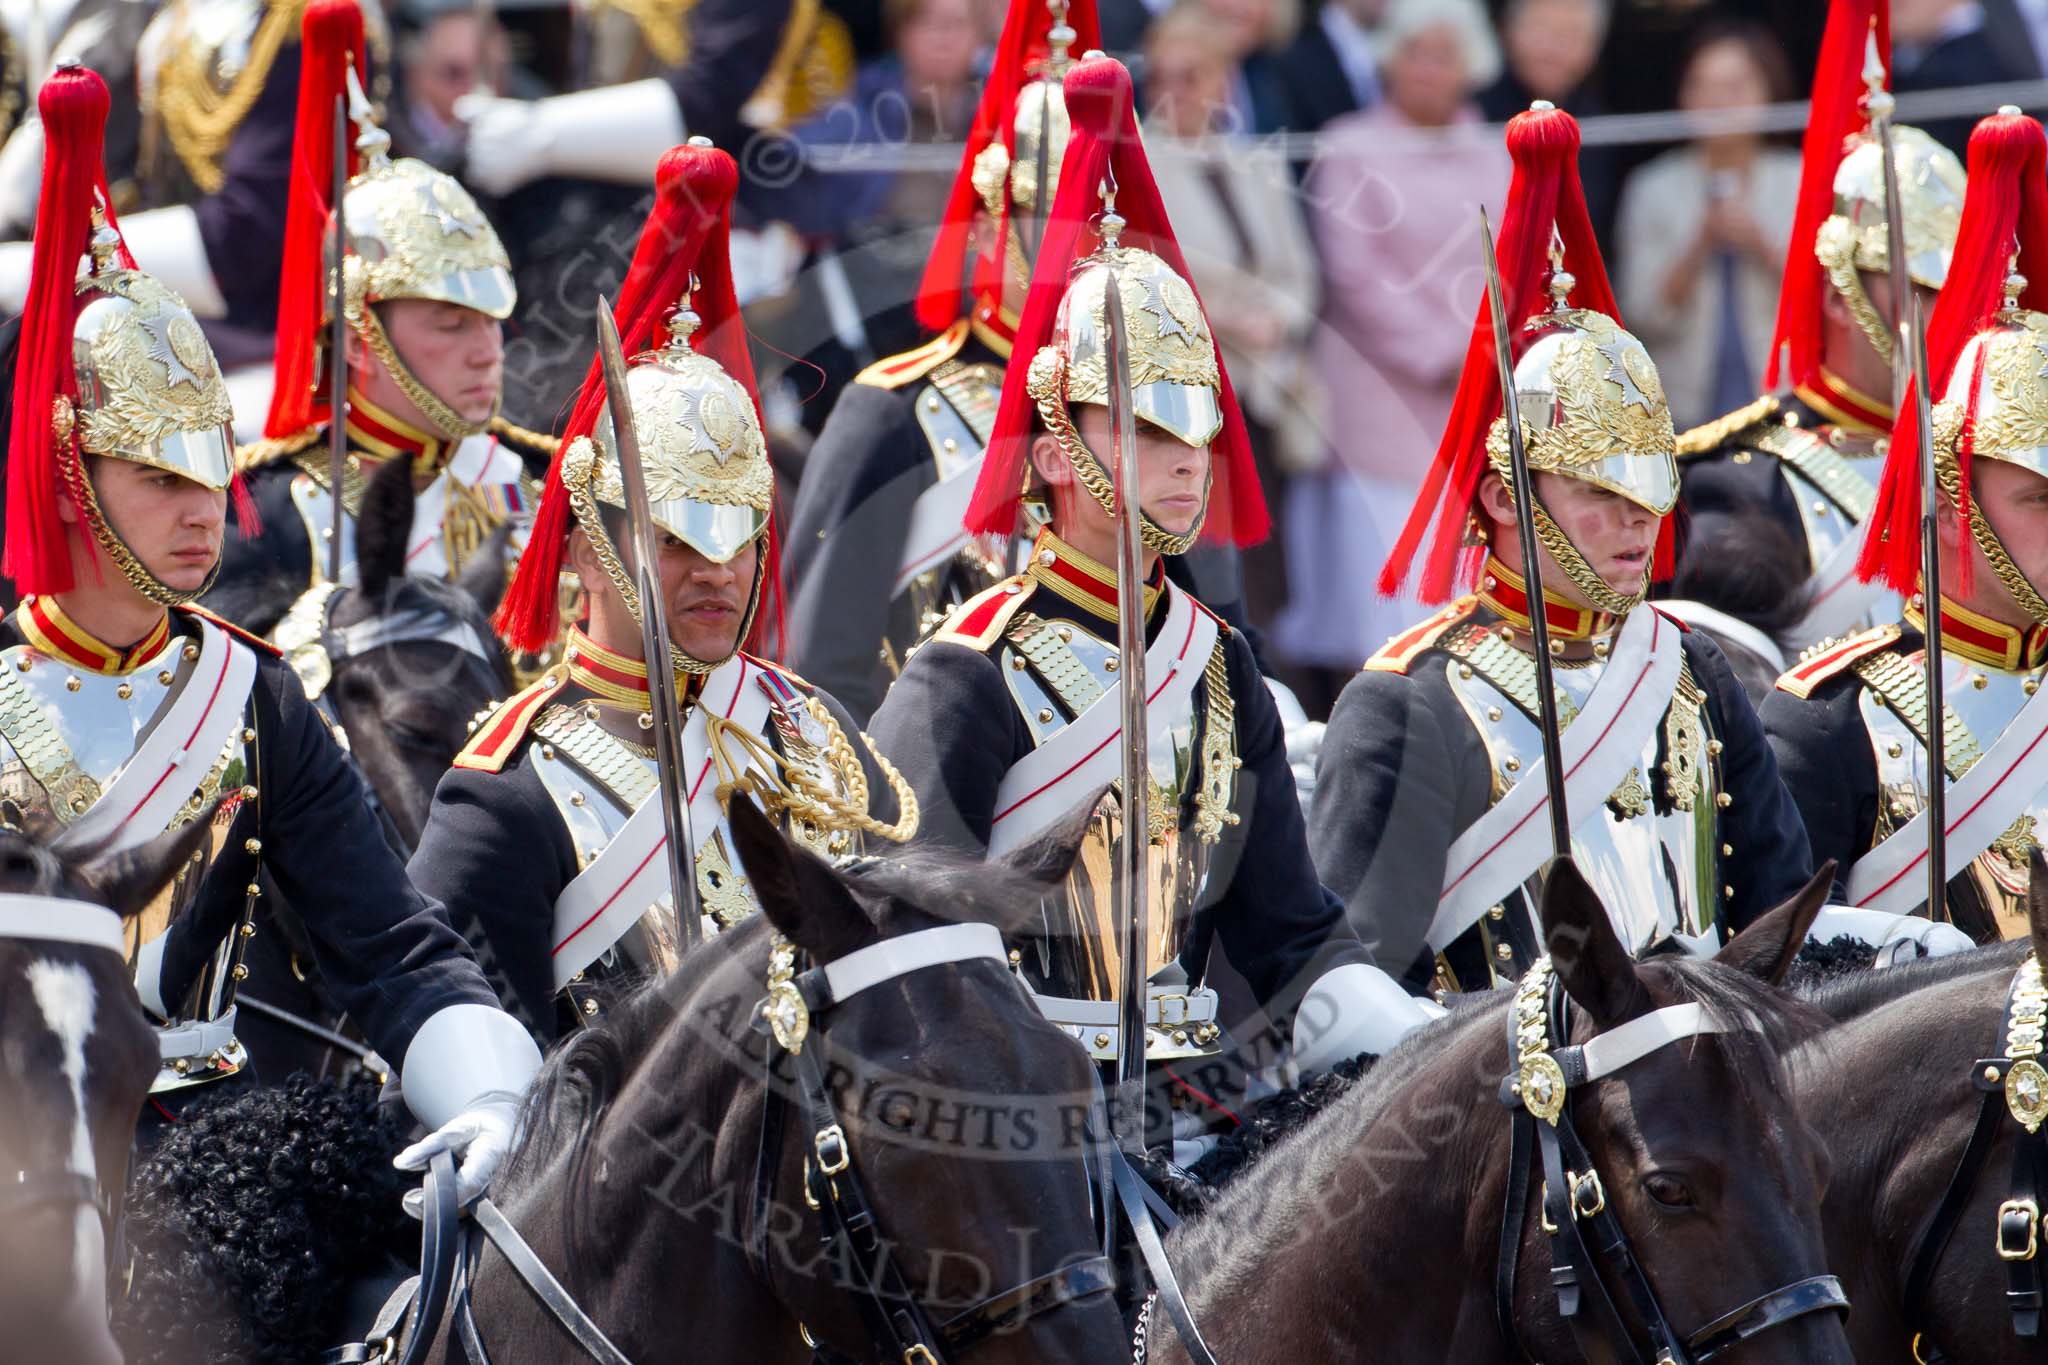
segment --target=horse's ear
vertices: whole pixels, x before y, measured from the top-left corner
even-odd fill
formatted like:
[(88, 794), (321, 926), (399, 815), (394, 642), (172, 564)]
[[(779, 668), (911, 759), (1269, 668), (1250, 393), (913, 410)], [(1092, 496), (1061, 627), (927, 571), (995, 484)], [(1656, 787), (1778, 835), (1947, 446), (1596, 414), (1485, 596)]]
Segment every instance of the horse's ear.
[(2036, 846), (2029, 853), (2030, 881), (2028, 899), (2029, 921), (2034, 952), (2043, 962), (2048, 962), (2048, 859), (2044, 859), (2041, 848)]
[(361, 591), (372, 601), (381, 600), (388, 583), (403, 576), (416, 499), (410, 461), (404, 457), (384, 461), (372, 475), (364, 491), (356, 532), (358, 579)]
[(1802, 948), (1813, 923), (1825, 903), (1833, 884), (1836, 864), (1829, 859), (1798, 893), (1763, 915), (1727, 943), (1716, 956), (1716, 961), (1728, 965), (1775, 986), (1782, 983)]
[(875, 939), (875, 928), (836, 871), (822, 859), (792, 843), (744, 793), (734, 793), (728, 820), (742, 868), (764, 913), (782, 935), (820, 961), (831, 961)]
[(508, 521), (499, 525), (465, 563), (455, 580), (455, 585), (471, 597), (486, 616), (495, 614), (506, 586), (507, 549), (513, 525)]
[(127, 920), (143, 911), (208, 837), (220, 803), (218, 799), (195, 819), (121, 852), (96, 857), (73, 870), (87, 897), (113, 910)]
[(1566, 993), (1603, 1029), (1619, 1024), (1639, 1013), (1647, 998), (1639, 979), (1636, 964), (1617, 935), (1602, 901), (1569, 857), (1553, 857), (1545, 867), (1540, 905), (1546, 949)]
[(51, 812), (39, 805), (25, 806), (11, 799), (0, 799), (0, 825), (19, 831), (44, 848), (52, 845), (63, 832), (63, 827)]

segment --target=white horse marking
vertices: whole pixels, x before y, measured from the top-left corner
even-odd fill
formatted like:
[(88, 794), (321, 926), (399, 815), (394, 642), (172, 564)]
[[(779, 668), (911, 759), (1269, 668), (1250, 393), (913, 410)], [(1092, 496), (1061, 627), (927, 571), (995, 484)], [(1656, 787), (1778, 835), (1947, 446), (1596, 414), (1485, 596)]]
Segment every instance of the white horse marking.
[[(95, 1023), (96, 992), (89, 972), (78, 964), (40, 959), (30, 964), (26, 973), (33, 997), (62, 1050), (62, 1071), (72, 1091), (74, 1116), (69, 1164), (70, 1170), (97, 1181), (96, 1165), (85, 1094), (86, 1047)], [(96, 1208), (82, 1204), (76, 1212), (73, 1282), (79, 1294), (95, 1305), (103, 1300), (103, 1233)]]

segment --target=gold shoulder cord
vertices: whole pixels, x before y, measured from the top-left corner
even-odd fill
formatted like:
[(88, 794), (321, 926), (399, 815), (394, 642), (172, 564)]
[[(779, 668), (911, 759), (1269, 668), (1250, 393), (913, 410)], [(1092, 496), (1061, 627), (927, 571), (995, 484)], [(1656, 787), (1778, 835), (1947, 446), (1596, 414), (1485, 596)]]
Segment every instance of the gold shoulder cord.
[[(855, 830), (899, 844), (910, 840), (919, 826), (920, 809), (915, 793), (867, 735), (862, 736), (897, 801), (900, 815), (894, 824), (883, 824), (868, 812), (870, 793), (864, 770), (844, 732), (821, 701), (814, 697), (805, 699), (806, 712), (824, 728), (826, 759), (848, 784), (848, 795), (842, 796), (809, 771), (785, 759), (764, 737), (723, 717), (705, 714), (707, 738), (720, 778), (716, 791), (722, 805), (737, 791), (750, 791), (765, 810), (809, 821), (821, 827)], [(728, 739), (737, 747), (742, 759), (736, 762), (726, 747)]]
[(299, 33), (306, 0), (273, 0), (266, 7), (250, 41), (248, 59), (225, 93), (216, 93), (209, 68), (213, 54), (172, 37), (173, 54), (160, 69), (154, 114), (178, 159), (202, 193), (218, 192), (226, 180), (222, 160), (233, 136), (262, 93), (275, 60), (284, 43)]

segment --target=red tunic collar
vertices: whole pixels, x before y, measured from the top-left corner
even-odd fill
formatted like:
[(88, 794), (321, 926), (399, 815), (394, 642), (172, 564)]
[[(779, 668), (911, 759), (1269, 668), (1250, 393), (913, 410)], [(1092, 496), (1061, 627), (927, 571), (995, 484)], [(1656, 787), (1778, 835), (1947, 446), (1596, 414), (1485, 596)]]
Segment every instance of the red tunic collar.
[[(1526, 585), (1522, 577), (1495, 557), (1489, 555), (1484, 565), (1479, 596), (1481, 602), (1510, 625), (1525, 631), (1531, 626)], [(1583, 640), (1608, 635), (1614, 630), (1618, 619), (1612, 615), (1576, 605), (1547, 588), (1544, 592), (1545, 616), (1552, 639)]]
[(26, 640), (41, 652), (76, 669), (107, 675), (127, 674), (162, 649), (171, 636), (171, 622), (167, 611), (141, 641), (123, 649), (104, 644), (69, 618), (54, 599), (30, 595), (17, 606), (14, 621)]

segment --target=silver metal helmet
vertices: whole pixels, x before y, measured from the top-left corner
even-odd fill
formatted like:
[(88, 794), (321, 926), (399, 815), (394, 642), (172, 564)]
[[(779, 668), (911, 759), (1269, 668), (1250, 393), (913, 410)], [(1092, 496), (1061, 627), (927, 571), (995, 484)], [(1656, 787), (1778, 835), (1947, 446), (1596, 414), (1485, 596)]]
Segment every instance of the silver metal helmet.
[(103, 225), (94, 237), (94, 267), (77, 281), (81, 303), (73, 329), (73, 352), (79, 395), (74, 415), (80, 445), (86, 452), (165, 469), (216, 491), (227, 489), (234, 471), (230, 400), (218, 363), (196, 317), (182, 299), (150, 275), (110, 265), (117, 236)]

